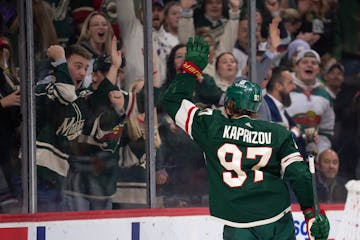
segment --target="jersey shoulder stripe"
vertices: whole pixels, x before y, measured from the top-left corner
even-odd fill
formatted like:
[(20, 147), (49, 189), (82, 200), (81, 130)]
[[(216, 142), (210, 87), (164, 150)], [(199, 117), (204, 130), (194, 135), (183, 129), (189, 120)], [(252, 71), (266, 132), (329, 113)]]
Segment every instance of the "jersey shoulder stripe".
[(302, 161), (303, 161), (303, 159), (299, 152), (295, 152), (293, 153), (288, 155), (282, 159), (281, 160), (281, 176), (283, 176), (285, 172), (286, 168), (286, 167), (295, 162)]
[(188, 113), (188, 117), (186, 121), (185, 127), (185, 131), (191, 136), (191, 125), (193, 124), (191, 124), (194, 114), (192, 114), (196, 111), (193, 111), (197, 108), (194, 106), (190, 108)]
[(177, 125), (180, 126), (192, 139), (192, 126), (193, 120), (195, 113), (198, 109), (193, 103), (187, 100), (183, 100), (181, 103), (181, 105), (176, 114), (175, 119)]

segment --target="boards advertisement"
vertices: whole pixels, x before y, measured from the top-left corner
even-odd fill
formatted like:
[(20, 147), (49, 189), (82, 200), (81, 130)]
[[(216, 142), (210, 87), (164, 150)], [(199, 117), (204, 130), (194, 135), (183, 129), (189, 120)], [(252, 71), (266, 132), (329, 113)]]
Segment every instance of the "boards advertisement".
[[(156, 209), (101, 211), (97, 211), (73, 213), (46, 213), (0, 216), (0, 232), (1, 240), (77, 240), (81, 239), (88, 240), (168, 240), (184, 240), (182, 239), (195, 240), (203, 239), (212, 240), (218, 240), (222, 239), (222, 230), (223, 226), (220, 221), (210, 216), (207, 208), (191, 208), (189, 209)], [(308, 240), (305, 223), (302, 212), (293, 210), (295, 233), (298, 240)], [(331, 225), (331, 229), (329, 239), (334, 240), (338, 228), (342, 218), (343, 210), (326, 210)]]

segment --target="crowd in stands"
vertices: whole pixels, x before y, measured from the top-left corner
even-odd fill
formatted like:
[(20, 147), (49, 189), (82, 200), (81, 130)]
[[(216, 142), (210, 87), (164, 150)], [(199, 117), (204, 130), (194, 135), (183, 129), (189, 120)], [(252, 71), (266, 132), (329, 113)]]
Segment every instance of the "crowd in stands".
[[(162, 106), (162, 97), (184, 62), (188, 38), (200, 34), (210, 45), (209, 63), (196, 83), (193, 99), (200, 107), (223, 108), (225, 90), (235, 81), (247, 79), (260, 85), (263, 92), (263, 101), (257, 116), (260, 120), (277, 122), (292, 132), (294, 139), (306, 162), (310, 154), (316, 156), (317, 189), (320, 203), (344, 203), (347, 195), (345, 184), (350, 179), (360, 179), (360, 21), (360, 2), (356, 0), (256, 0), (256, 14), (257, 80), (248, 77), (249, 39), (247, 0), (152, 0), (153, 73), (154, 103), (157, 203), (157, 207), (179, 207), (204, 206), (208, 205), (206, 162), (200, 148), (167, 115)], [(143, 0), (85, 0), (79, 1), (33, 0), (34, 46), (36, 113), (36, 152), (38, 212), (139, 208), (146, 207), (147, 170), (148, 164), (145, 152), (145, 112), (146, 96), (143, 83), (148, 79), (144, 70), (144, 11)], [(21, 137), (20, 84), (18, 53), (19, 26), (16, 1), (1, 0), (0, 5), (0, 186), (0, 213), (21, 212), (22, 193), (20, 141)]]

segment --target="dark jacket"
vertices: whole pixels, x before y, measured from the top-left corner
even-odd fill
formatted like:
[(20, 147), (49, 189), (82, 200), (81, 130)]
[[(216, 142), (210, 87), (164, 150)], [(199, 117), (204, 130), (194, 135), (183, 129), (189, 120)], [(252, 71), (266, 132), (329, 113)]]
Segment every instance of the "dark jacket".
[[(267, 95), (265, 95), (264, 98), (264, 100), (268, 106), (271, 116), (271, 121), (276, 122), (282, 122), (282, 118), (281, 117), (280, 112), (273, 100)], [(293, 132), (294, 141), (295, 140), (301, 154), (305, 157), (306, 155), (305, 146), (305, 142), (302, 136), (297, 137)], [(289, 129), (293, 128), (291, 127), (296, 127), (296, 123), (293, 120), (289, 115), (286, 110), (285, 110), (284, 114), (289, 124)]]

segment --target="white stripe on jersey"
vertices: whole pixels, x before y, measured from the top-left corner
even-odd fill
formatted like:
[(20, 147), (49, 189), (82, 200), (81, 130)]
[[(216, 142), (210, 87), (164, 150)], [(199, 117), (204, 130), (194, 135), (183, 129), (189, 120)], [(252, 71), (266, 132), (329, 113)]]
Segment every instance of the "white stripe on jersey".
[(53, 146), (53, 145), (46, 143), (38, 141), (36, 141), (37, 148), (36, 151), (36, 164), (50, 169), (62, 176), (66, 177), (70, 166), (67, 160), (69, 156)]
[(244, 223), (239, 223), (233, 222), (213, 216), (211, 216), (218, 220), (219, 220), (224, 224), (232, 227), (239, 228), (248, 228), (265, 225), (266, 224), (272, 223), (277, 221), (283, 217), (288, 213), (289, 213), (291, 209), (290, 206), (289, 207), (283, 210), (282, 212), (275, 216), (270, 218), (256, 221), (252, 222)]
[(198, 110), (198, 109), (193, 103), (189, 101), (184, 99), (181, 104), (181, 105), (176, 114), (175, 119), (176, 124), (180, 127), (193, 139), (192, 134), (191, 136), (192, 130), (192, 126), (193, 120), (196, 110)]
[(51, 151), (52, 151), (60, 157), (64, 159), (68, 159), (69, 157), (69, 155), (63, 152), (57, 148), (50, 144), (45, 142), (37, 141), (36, 140), (36, 145), (39, 147), (45, 147), (51, 149)]
[(281, 177), (283, 177), (284, 172), (285, 174), (286, 167), (290, 165), (291, 163), (299, 161), (303, 161), (303, 159), (299, 152), (295, 152), (295, 153), (290, 154), (285, 157), (282, 159), (281, 160)]
[(135, 107), (137, 112), (136, 99), (136, 94), (132, 93), (131, 92), (127, 93), (123, 91), (122, 91), (124, 95), (128, 95), (128, 105), (126, 107), (126, 116), (129, 116), (135, 113)]
[(74, 85), (65, 83), (54, 83), (53, 85), (52, 83), (53, 91), (53, 95), (58, 99), (60, 103), (67, 105), (67, 104), (75, 101), (78, 97), (76, 93), (76, 90)]

